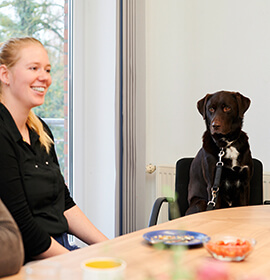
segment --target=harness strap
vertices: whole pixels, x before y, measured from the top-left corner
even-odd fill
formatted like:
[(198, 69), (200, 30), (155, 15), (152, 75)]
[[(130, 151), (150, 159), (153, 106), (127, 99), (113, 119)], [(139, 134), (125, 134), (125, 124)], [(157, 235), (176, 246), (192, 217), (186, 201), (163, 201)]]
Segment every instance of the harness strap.
[(216, 203), (218, 196), (219, 188), (222, 172), (223, 163), (221, 159), (222, 159), (222, 157), (225, 153), (223, 149), (224, 148), (222, 148), (218, 156), (219, 156), (219, 160), (216, 165), (216, 169), (215, 174), (214, 183), (211, 189), (212, 197), (212, 199), (208, 202), (206, 211), (207, 210), (211, 210), (215, 209)]

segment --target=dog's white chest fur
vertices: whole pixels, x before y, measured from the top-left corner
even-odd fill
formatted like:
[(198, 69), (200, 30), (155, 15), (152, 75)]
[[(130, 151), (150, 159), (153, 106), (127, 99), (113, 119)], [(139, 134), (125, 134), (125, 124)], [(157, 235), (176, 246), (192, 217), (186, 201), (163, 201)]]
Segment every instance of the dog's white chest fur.
[(232, 161), (232, 169), (234, 166), (238, 166), (237, 157), (238, 159), (239, 153), (235, 147), (231, 146), (227, 148), (226, 147), (226, 151), (225, 158), (231, 159)]

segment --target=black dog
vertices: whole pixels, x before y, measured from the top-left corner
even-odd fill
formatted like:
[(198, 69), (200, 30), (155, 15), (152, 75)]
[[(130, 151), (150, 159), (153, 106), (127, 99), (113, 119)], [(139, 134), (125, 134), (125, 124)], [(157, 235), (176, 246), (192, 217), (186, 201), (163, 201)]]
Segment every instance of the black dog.
[(216, 203), (216, 208), (224, 208), (232, 206), (241, 206), (249, 204), (249, 196), (250, 180), (253, 170), (251, 154), (248, 141), (248, 136), (242, 131), (243, 117), (250, 104), (250, 99), (237, 92), (220, 91), (213, 94), (208, 94), (202, 99), (198, 101), (197, 108), (205, 120), (207, 129), (203, 136), (203, 145), (193, 161), (190, 170), (190, 180), (188, 190), (189, 207), (186, 214), (194, 213), (206, 210), (208, 201), (212, 199), (212, 188), (215, 175), (216, 165), (219, 160), (219, 154), (221, 150), (225, 152), (221, 159), (223, 163), (222, 172), (218, 195)]

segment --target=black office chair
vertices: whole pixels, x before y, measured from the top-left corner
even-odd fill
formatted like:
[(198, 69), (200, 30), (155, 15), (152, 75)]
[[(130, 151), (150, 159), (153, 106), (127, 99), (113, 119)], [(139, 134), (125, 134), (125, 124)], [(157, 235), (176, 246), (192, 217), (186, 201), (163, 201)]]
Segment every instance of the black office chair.
[[(185, 215), (185, 213), (189, 206), (187, 198), (188, 196), (189, 172), (191, 164), (194, 158), (183, 158), (178, 160), (176, 164), (175, 191), (177, 195), (175, 202), (173, 198), (161, 197), (157, 198), (153, 206), (148, 226), (152, 226), (157, 224), (158, 217), (161, 206), (165, 202), (169, 202), (169, 211), (168, 216), (170, 221), (171, 220)], [(258, 205), (263, 204), (263, 166), (261, 162), (257, 159), (253, 158), (254, 171), (251, 179), (250, 186), (250, 205)], [(269, 201), (266, 201), (265, 204), (269, 204)]]

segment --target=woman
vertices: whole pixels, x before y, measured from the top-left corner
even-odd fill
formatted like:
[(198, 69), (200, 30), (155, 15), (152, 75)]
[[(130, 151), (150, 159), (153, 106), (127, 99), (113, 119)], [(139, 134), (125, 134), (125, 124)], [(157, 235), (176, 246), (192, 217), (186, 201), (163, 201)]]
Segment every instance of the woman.
[(65, 253), (75, 248), (68, 244), (66, 233), (71, 233), (87, 244), (91, 244), (108, 240), (87, 218), (72, 199), (62, 177), (54, 148), (53, 137), (47, 125), (32, 112), (32, 108), (42, 105), (47, 91), (52, 81), (50, 73), (51, 67), (47, 53), (43, 45), (36, 39), (29, 37), (22, 38), (12, 38), (2, 45), (0, 49), (0, 196), (15, 220), (22, 234), (25, 252), (25, 262), (34, 259), (41, 259)]

